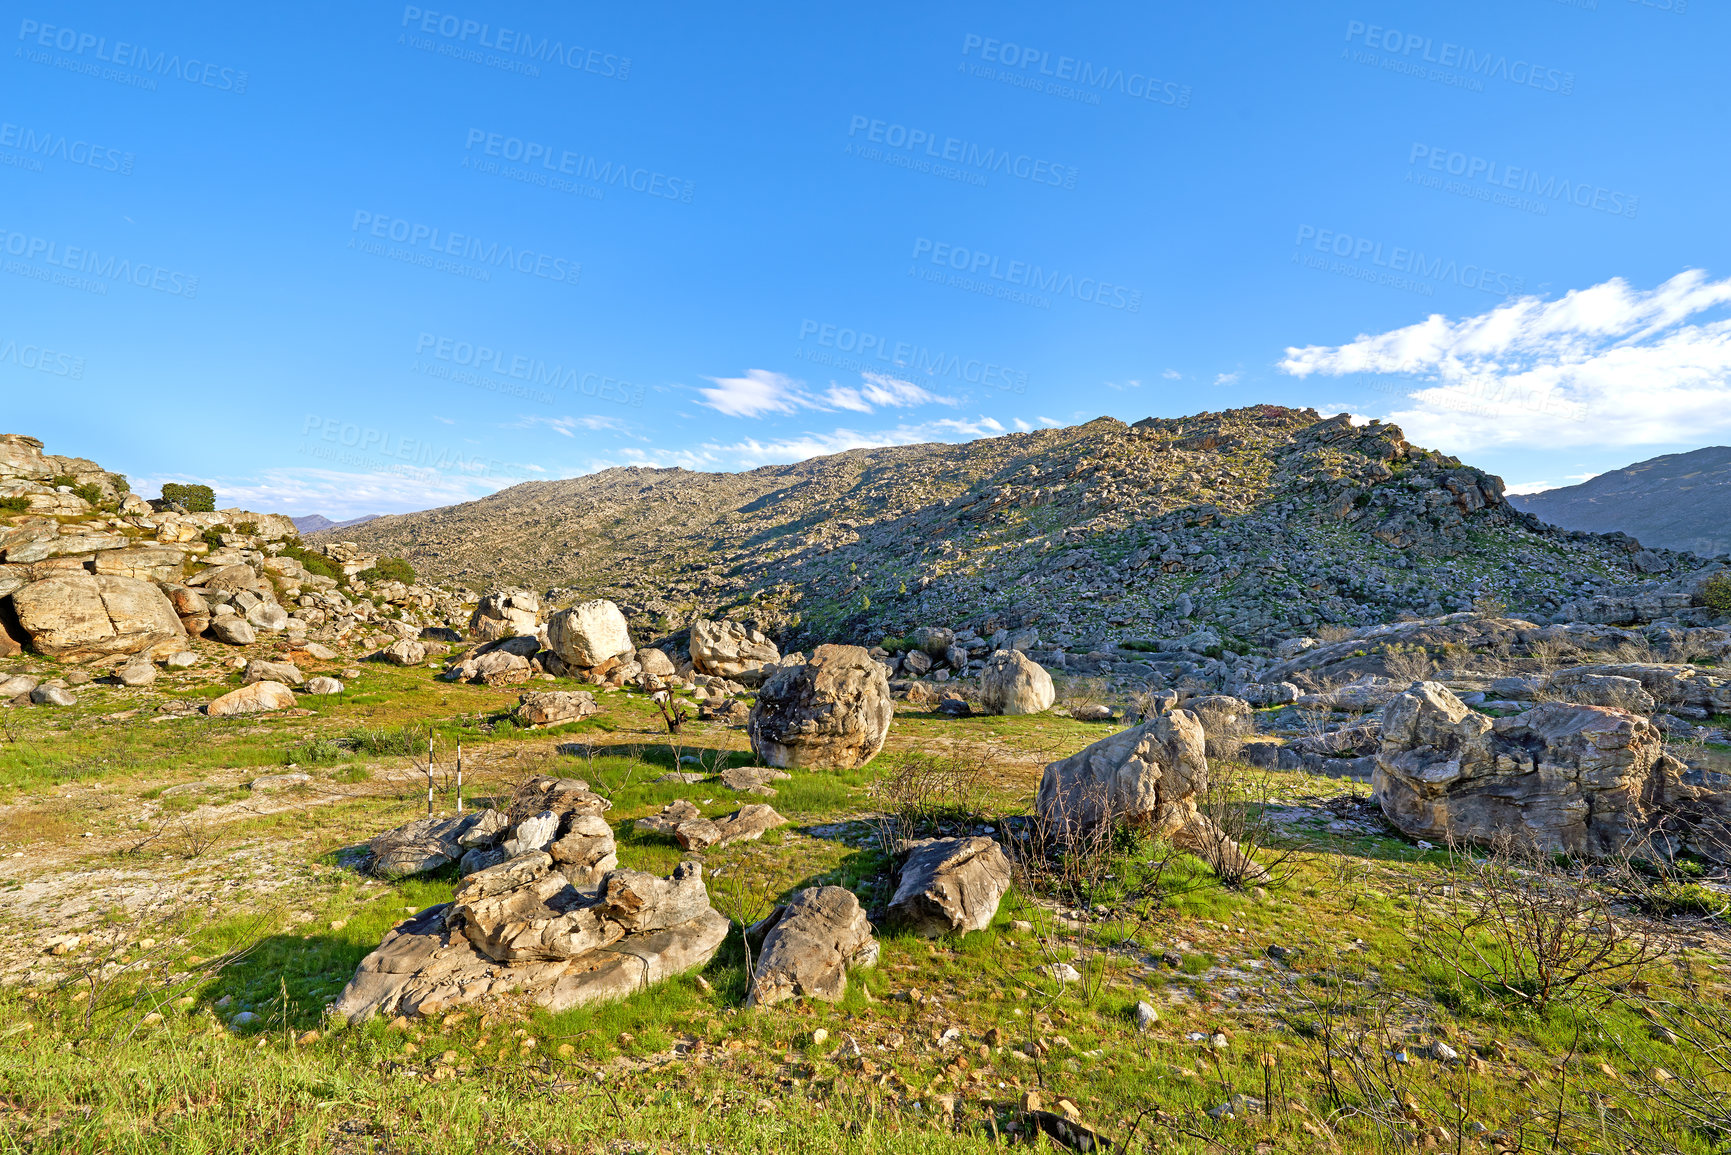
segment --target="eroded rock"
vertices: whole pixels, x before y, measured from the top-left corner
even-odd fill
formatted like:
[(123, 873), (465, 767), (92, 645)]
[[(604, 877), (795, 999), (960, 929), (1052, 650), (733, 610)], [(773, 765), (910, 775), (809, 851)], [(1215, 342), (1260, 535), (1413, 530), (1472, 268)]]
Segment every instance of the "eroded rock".
[(984, 837), (923, 839), (906, 845), (899, 883), (889, 908), (892, 916), (928, 936), (979, 930), (988, 927), (1011, 883), (1010, 863), (996, 840)]
[(772, 1005), (798, 996), (836, 1002), (845, 994), (847, 969), (874, 966), (880, 952), (870, 924), (854, 893), (842, 887), (829, 886), (804, 889), (771, 916), (763, 944), (755, 964), (747, 1005)]
[(894, 714), (885, 668), (873, 660), (865, 649), (854, 646), (825, 645), (817, 647), (806, 664), (779, 667), (761, 688), (747, 727), (753, 749), (762, 761), (773, 767), (800, 769), (849, 769), (865, 764), (881, 750)]

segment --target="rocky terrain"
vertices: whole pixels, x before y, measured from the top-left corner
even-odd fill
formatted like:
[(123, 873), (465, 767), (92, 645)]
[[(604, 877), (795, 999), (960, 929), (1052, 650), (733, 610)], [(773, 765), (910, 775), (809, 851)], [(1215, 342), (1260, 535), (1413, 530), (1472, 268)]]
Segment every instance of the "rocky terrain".
[(1649, 546), (1713, 556), (1731, 552), (1731, 447), (1714, 446), (1683, 453), (1660, 456), (1599, 475), (1576, 485), (1507, 498), (1515, 507), (1566, 529), (1631, 535)]
[(1274, 405), (1125, 424), (1112, 419), (970, 442), (863, 450), (729, 475), (631, 467), (566, 481), (528, 483), (458, 506), (380, 519), (341, 533), (371, 551), (401, 554), (433, 578), (481, 591), (497, 584), (529, 585), (556, 603), (579, 596), (612, 598), (652, 637), (676, 635), (698, 617), (749, 620), (791, 649), (837, 639), (866, 640), (936, 622), (990, 636), (996, 629), (1036, 628), (1048, 645), (1081, 654), (1113, 650), (1123, 640), (1179, 638), (1206, 627), (1224, 648), (1246, 654), (1324, 627), (1353, 628), (1409, 616), (1435, 616), (1496, 602), (1528, 620), (1650, 622), (1663, 595), (1687, 605), (1702, 559), (1618, 538), (1560, 530), (1508, 504), (1499, 478), (1407, 442), (1399, 429)]

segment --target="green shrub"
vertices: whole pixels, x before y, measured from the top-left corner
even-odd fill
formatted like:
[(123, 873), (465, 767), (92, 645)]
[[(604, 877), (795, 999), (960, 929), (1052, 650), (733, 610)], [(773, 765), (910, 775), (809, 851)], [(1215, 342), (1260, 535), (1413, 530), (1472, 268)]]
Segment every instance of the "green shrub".
[(340, 566), (324, 555), (299, 545), (290, 543), (280, 550), (280, 555), (298, 560), (309, 573), (340, 581), (344, 578)]
[(84, 500), (93, 507), (101, 505), (105, 499), (101, 487), (94, 483), (84, 483), (73, 488), (74, 495)]
[(30, 502), (27, 496), (0, 498), (0, 513), (21, 513), (28, 512), (30, 508)]
[(251, 536), (257, 536), (260, 532), (258, 524), (252, 521), (246, 521), (238, 524), (236, 528), (239, 533)]
[(220, 524), (207, 529), (201, 536), (203, 541), (213, 550), (223, 548), (222, 535), (232, 533), (232, 529), (225, 524)]
[(187, 512), (213, 512), (215, 508), (215, 495), (211, 487), (203, 485), (192, 485), (176, 483), (164, 483), (161, 489), (161, 499), (166, 502), (174, 502), (180, 504)]
[(1704, 583), (1700, 597), (1702, 604), (1718, 615), (1731, 615), (1731, 572), (1722, 571), (1715, 574)]
[(409, 562), (399, 557), (381, 557), (375, 567), (362, 571), (356, 575), (357, 579), (369, 583), (384, 581), (392, 581), (407, 584), (414, 584), (416, 580), (416, 573)]
[(75, 478), (69, 475), (58, 475), (49, 479), (48, 483), (49, 487), (58, 489), (62, 487), (71, 488), (77, 484)]

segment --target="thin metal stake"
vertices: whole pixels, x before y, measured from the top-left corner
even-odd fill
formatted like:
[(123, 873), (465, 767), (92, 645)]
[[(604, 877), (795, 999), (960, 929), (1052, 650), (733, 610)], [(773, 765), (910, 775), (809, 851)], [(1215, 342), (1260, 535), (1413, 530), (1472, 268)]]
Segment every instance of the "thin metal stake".
[(463, 813), (464, 806), (462, 789), (463, 785), (463, 766), (461, 745), (459, 741), (457, 745), (456, 762), (456, 811), (459, 815)]
[(434, 816), (433, 746), (433, 738), (429, 736), (426, 773), (427, 781), (427, 801), (428, 817)]

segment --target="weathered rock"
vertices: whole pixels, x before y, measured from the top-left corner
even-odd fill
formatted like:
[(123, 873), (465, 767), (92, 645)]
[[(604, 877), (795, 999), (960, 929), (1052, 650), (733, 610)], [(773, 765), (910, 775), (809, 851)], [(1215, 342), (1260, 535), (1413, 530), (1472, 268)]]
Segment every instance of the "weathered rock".
[(475, 813), (471, 818), (469, 824), (456, 838), (458, 845), (465, 848), (479, 848), (491, 846), (505, 837), (511, 826), (508, 816), (500, 810), (488, 808)]
[(225, 694), (212, 701), (206, 709), (209, 716), (225, 716), (274, 711), (295, 708), (295, 699), (291, 689), (279, 682), (269, 680), (256, 682)]
[(559, 611), (548, 621), (547, 634), (549, 648), (567, 665), (581, 669), (592, 669), (614, 660), (630, 656), (635, 648), (630, 638), (628, 623), (616, 604), (604, 599), (596, 599)]
[(634, 827), (640, 832), (662, 834), (672, 837), (679, 826), (684, 823), (702, 819), (702, 813), (696, 805), (685, 799), (679, 799), (667, 804), (660, 812), (637, 820)]
[(307, 681), (306, 688), (309, 693), (322, 696), (339, 694), (344, 691), (344, 685), (340, 680), (327, 676), (317, 676)]
[(7, 700), (22, 695), (27, 695), (38, 687), (42, 680), (32, 675), (12, 675), (0, 677), (0, 700)]
[(857, 646), (822, 645), (805, 664), (780, 667), (761, 688), (747, 724), (752, 747), (762, 761), (773, 767), (804, 769), (850, 769), (867, 763), (881, 749), (894, 714), (885, 668), (871, 659), (867, 651)]
[(600, 712), (593, 695), (587, 691), (542, 691), (522, 694), (515, 712), (521, 721), (531, 726), (545, 726), (577, 721)]
[(836, 1002), (845, 994), (848, 968), (873, 966), (880, 952), (869, 921), (854, 894), (843, 887), (827, 886), (802, 890), (787, 904), (776, 911), (755, 964), (747, 1005), (772, 1005), (798, 996)]
[(552, 810), (547, 810), (523, 819), (516, 823), (511, 835), (502, 844), (508, 855), (512, 857), (531, 852), (545, 849), (555, 838), (561, 822), (560, 815)]
[(168, 656), (164, 663), (168, 669), (185, 669), (197, 665), (199, 661), (198, 655), (194, 652), (189, 650), (182, 650)]
[[(591, 896), (579, 892), (561, 874), (548, 872), (528, 883), (512, 889), (486, 894), (470, 891), (452, 901), (452, 918), (461, 924), (470, 942), (488, 957), (502, 963), (568, 959), (605, 947), (624, 938), (627, 928), (617, 921), (607, 918)], [(506, 871), (513, 865), (509, 861), (491, 871)], [(473, 877), (486, 878), (490, 871)]]
[(308, 642), (301, 648), (312, 658), (319, 661), (335, 661), (340, 656), (336, 650), (319, 642)]
[(1708, 793), (1683, 786), (1680, 763), (1664, 755), (1662, 734), (1650, 721), (1614, 708), (1556, 703), (1539, 705), (1517, 716), (1494, 719), (1473, 712), (1442, 684), (1426, 681), (1396, 697), (1385, 709), (1374, 786), (1383, 814), (1408, 835), (1440, 841), (1456, 839), (1489, 844), (1509, 840), (1542, 852), (1609, 856), (1644, 843), (1651, 834), (1676, 829), (1668, 819), (1680, 805), (1709, 805)]
[(922, 839), (906, 845), (899, 883), (889, 908), (892, 916), (928, 936), (982, 930), (989, 925), (1011, 883), (1010, 863), (997, 842), (989, 837)]
[(608, 919), (635, 933), (659, 930), (688, 921), (709, 909), (709, 900), (702, 879), (702, 866), (690, 861), (680, 863), (666, 880), (646, 872), (618, 869), (608, 875), (600, 890), (600, 906)]
[(124, 686), (140, 687), (152, 684), (158, 676), (157, 667), (147, 659), (135, 658), (124, 666), (116, 671), (115, 675)]
[(767, 804), (751, 804), (743, 807), (728, 817), (717, 820), (698, 818), (678, 823), (672, 833), (684, 849), (700, 850), (727, 845), (734, 842), (756, 840), (769, 830), (784, 824), (788, 821)]
[(353, 1023), (376, 1013), (423, 1017), (513, 992), (554, 1014), (581, 1005), (622, 998), (709, 962), (728, 934), (729, 921), (711, 908), (682, 925), (643, 935), (631, 935), (604, 949), (571, 959), (503, 967), (473, 946), (460, 926), (448, 926), (451, 907), (440, 904), (389, 931), (380, 947), (367, 957), (335, 1003), (335, 1012)]
[(690, 648), (693, 666), (698, 672), (743, 681), (767, 665), (776, 663), (780, 657), (777, 647), (763, 634), (738, 622), (697, 619), (691, 625)]
[(252, 626), (244, 619), (237, 616), (219, 616), (213, 618), (210, 625), (210, 632), (217, 640), (226, 644), (239, 646), (253, 644), (256, 640), (256, 634)]
[(533, 591), (519, 588), (507, 588), (490, 591), (481, 598), (470, 620), (470, 630), (484, 642), (520, 635), (535, 635), (540, 626), (540, 599)]
[(66, 707), (76, 705), (76, 697), (65, 687), (45, 684), (36, 687), (30, 693), (30, 700), (33, 704)]
[(482, 654), (465, 657), (455, 662), (438, 676), (444, 681), (460, 681), (490, 685), (515, 685), (528, 681), (533, 671), (529, 659), (503, 648)]
[(172, 582), (180, 576), (186, 555), (184, 550), (155, 544), (132, 548), (105, 549), (96, 553), (92, 567), (97, 574), (121, 576), (156, 582)]
[(255, 658), (249, 661), (244, 669), (242, 677), (245, 684), (268, 680), (283, 683), (287, 685), (298, 685), (304, 681), (304, 676), (298, 667), (288, 662), (281, 662)]
[(568, 778), (537, 777), (519, 787), (507, 811), (509, 822), (513, 826), (536, 814), (549, 811), (560, 814), (573, 812), (600, 814), (611, 808), (611, 803), (590, 791), (587, 783), (580, 779)]
[(16, 621), (38, 653), (63, 660), (80, 661), (111, 655), (140, 654), (164, 656), (184, 648), (186, 635), (172, 604), (156, 585), (143, 580), (117, 576), (95, 576), (79, 571), (66, 571), (19, 588), (11, 598)]
[(260, 581), (258, 574), (247, 564), (237, 562), (232, 564), (218, 565), (200, 572), (187, 579), (185, 585), (216, 591), (232, 592), (252, 588)]
[(747, 792), (764, 796), (775, 796), (776, 790), (768, 784), (774, 781), (791, 779), (792, 775), (772, 768), (749, 767), (745, 768), (731, 768), (721, 771), (720, 782), (727, 789), (740, 792)]
[(654, 648), (636, 650), (635, 658), (644, 673), (660, 678), (670, 678), (676, 675), (676, 666), (670, 657), (662, 650)]
[(570, 813), (562, 825), (560, 833), (547, 849), (561, 873), (573, 884), (580, 887), (595, 885), (608, 873), (618, 867), (615, 836), (611, 827), (601, 815), (586, 813)]
[(383, 649), (380, 653), (384, 661), (394, 665), (406, 667), (419, 665), (426, 659), (428, 652), (427, 647), (417, 640), (403, 639)]
[(478, 814), (453, 817), (432, 817), (416, 820), (375, 837), (367, 844), (372, 856), (367, 866), (370, 872), (381, 877), (396, 878), (434, 871), (457, 859), (463, 853), (460, 838), (478, 819)]
[(980, 695), (982, 707), (989, 713), (1005, 715), (1035, 714), (1049, 709), (1055, 700), (1055, 689), (1050, 676), (1045, 669), (1017, 650), (999, 650), (988, 658), (982, 675)]

